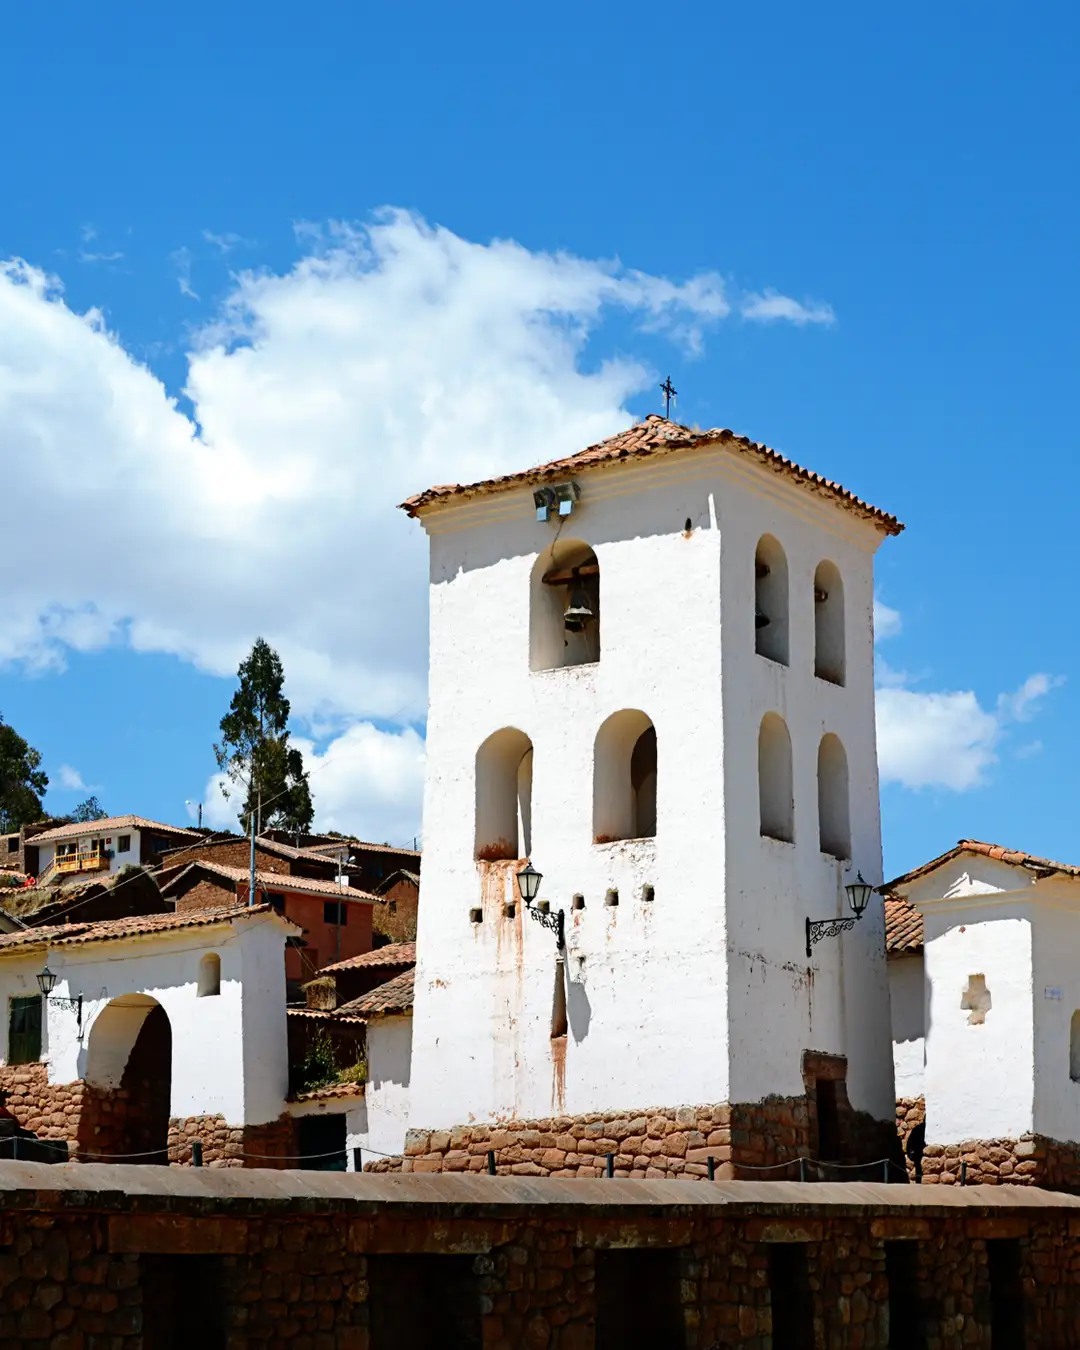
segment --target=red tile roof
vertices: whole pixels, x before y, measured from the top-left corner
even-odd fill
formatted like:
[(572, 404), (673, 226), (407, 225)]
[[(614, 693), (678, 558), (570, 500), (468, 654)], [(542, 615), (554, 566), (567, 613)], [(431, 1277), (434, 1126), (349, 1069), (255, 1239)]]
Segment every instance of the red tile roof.
[(898, 898), (886, 898), (884, 902), (886, 948), (887, 952), (913, 952), (923, 949), (923, 922), (921, 914), (908, 902)]
[(413, 1006), (415, 970), (411, 968), (359, 998), (343, 1005), (337, 1010), (338, 1014), (362, 1016), (366, 1018), (381, 1015), (410, 1012)]
[[(232, 905), (218, 909), (140, 916), (95, 922), (55, 924), (0, 935), (0, 954), (38, 945), (53, 947), (148, 936), (191, 928), (218, 925), (276, 913), (268, 904), (254, 906)], [(290, 929), (300, 932), (289, 922)]]
[(57, 827), (32, 836), (27, 842), (36, 845), (84, 835), (108, 833), (129, 829), (135, 829), (185, 837), (193, 842), (201, 838), (197, 831), (177, 827), (133, 815), (125, 815), (86, 822), (79, 822)]
[[(296, 892), (313, 893), (323, 898), (333, 898), (349, 902), (381, 903), (377, 897), (353, 887), (341, 887), (335, 881), (293, 876), (281, 873), (256, 871), (256, 885), (259, 890), (285, 894)], [(199, 869), (221, 877), (236, 886), (242, 883), (246, 887), (249, 880), (248, 869), (198, 859), (182, 866), (182, 870), (168, 869), (172, 873), (162, 886), (162, 893), (167, 895), (177, 883), (193, 869)]]
[(367, 968), (398, 968), (414, 966), (416, 962), (416, 942), (401, 943), (389, 944), (354, 957), (322, 967), (317, 974), (321, 977), (329, 972)]
[(290, 1095), (287, 1100), (291, 1102), (301, 1102), (348, 1097), (365, 1096), (366, 1084), (352, 1083), (335, 1084), (312, 1090)]
[(528, 470), (507, 474), (465, 485), (456, 484), (433, 487), (406, 500), (400, 507), (415, 518), (430, 506), (565, 477), (581, 470), (694, 449), (719, 448), (750, 458), (763, 467), (789, 477), (811, 491), (827, 497), (875, 525), (886, 534), (899, 534), (904, 527), (895, 517), (866, 503), (842, 486), (794, 463), (774, 450), (725, 429), (694, 430), (651, 413), (645, 421), (577, 453)]
[(910, 883), (933, 872), (943, 865), (964, 854), (983, 856), (1012, 865), (1023, 867), (1045, 875), (1057, 874), (1069, 876), (1080, 876), (1080, 867), (1057, 862), (1007, 847), (970, 839), (962, 839), (951, 849), (939, 856), (883, 885), (879, 890), (886, 895), (896, 888)]

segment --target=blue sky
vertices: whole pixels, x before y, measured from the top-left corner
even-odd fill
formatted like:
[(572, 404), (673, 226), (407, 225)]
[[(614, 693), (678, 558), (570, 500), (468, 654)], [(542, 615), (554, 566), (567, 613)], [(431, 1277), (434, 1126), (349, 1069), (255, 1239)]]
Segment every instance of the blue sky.
[(0, 712), (45, 754), (55, 812), (95, 789), (108, 809), (182, 820), (187, 799), (211, 798), (212, 743), (237, 661), (258, 631), (283, 650), (322, 823), (401, 840), (414, 834), (422, 757), (423, 561), (419, 532), (390, 511), (395, 496), (434, 481), (545, 459), (656, 407), (655, 377), (673, 373), (682, 418), (758, 437), (902, 517), (909, 530), (879, 553), (878, 586), (896, 631), (882, 642), (885, 870), (900, 871), (969, 834), (1076, 861), (1072, 749), (1078, 724), (1072, 547), (1078, 471), (1073, 394), (1077, 357), (1075, 7), (964, 3), (874, 11), (852, 4), (504, 6), (187, 5), (185, 9), (62, 1), (8, 12), (0, 98), (6, 136), (0, 258), (26, 260), (0, 279), (0, 434), (9, 550), (0, 613)]

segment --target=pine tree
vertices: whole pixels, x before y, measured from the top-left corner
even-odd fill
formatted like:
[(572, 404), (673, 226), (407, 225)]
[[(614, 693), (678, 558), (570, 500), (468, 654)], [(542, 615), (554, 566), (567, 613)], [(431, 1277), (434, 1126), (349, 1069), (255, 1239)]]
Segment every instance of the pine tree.
[[(289, 745), (288, 719), (291, 707), (283, 692), (284, 672), (279, 655), (260, 636), (238, 671), (239, 686), (220, 725), (221, 742), (213, 747), (219, 768), (225, 772), (233, 788), (243, 794), (243, 807), (238, 816), (245, 833), (249, 832), (252, 813), (256, 814), (256, 830), (274, 826), (299, 833), (310, 830), (313, 817), (313, 805), (300, 751)], [(222, 786), (227, 798), (233, 795), (227, 786)]]

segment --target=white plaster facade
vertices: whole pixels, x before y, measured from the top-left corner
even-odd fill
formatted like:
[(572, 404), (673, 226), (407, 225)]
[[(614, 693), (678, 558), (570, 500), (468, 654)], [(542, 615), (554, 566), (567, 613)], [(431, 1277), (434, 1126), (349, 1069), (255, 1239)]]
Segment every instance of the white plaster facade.
[[(42, 1022), (42, 1053), (50, 1083), (68, 1083), (84, 1079), (106, 1088), (118, 1086), (131, 1049), (149, 1009), (159, 1003), (169, 1018), (172, 1039), (171, 1116), (221, 1115), (232, 1126), (262, 1124), (275, 1120), (284, 1112), (288, 1083), (284, 957), (285, 936), (300, 930), (271, 912), (125, 938), (47, 946), (0, 948), (0, 1060), (8, 1063), (9, 1005), (12, 998), (38, 995), (37, 975), (47, 963), (58, 979)], [(219, 994), (199, 994), (200, 963), (210, 954), (220, 960)], [(84, 997), (81, 1035), (75, 1012), (54, 1000)]]
[[(96, 822), (88, 822), (85, 832), (56, 841), (39, 843), (37, 838), (31, 838), (30, 843), (38, 848), (38, 874), (43, 875), (54, 861), (58, 846), (75, 851), (87, 851), (97, 846), (104, 852), (108, 865), (100, 871), (111, 875), (126, 865), (138, 864), (141, 856), (141, 831), (135, 828), (126, 828), (121, 831), (105, 830)], [(118, 845), (121, 837), (130, 841), (128, 848), (120, 852)]]
[[(559, 526), (536, 521), (530, 487), (425, 507), (421, 519), (431, 538), (430, 668), (425, 807), (425, 905), (420, 913), (410, 1123), (422, 1129), (490, 1119), (803, 1095), (801, 1056), (806, 1048), (847, 1055), (850, 1102), (881, 1120), (891, 1119), (894, 1099), (881, 902), (877, 898), (855, 930), (804, 951), (804, 919), (846, 915), (843, 887), (857, 869), (877, 885), (881, 863), (873, 688), (873, 556), (882, 536), (876, 525), (750, 460), (709, 449), (575, 474), (582, 495), (560, 535), (593, 549), (600, 568), (600, 660), (549, 669), (530, 669), (530, 594)], [(517, 904), (513, 863), (478, 863), (473, 850), (477, 749), (503, 727), (523, 732), (532, 746), (529, 857), (544, 876), (540, 896), (567, 913), (566, 1039), (552, 1039), (556, 941)], [(593, 842), (594, 746), (601, 725), (619, 710), (641, 710), (657, 729), (656, 837)], [(767, 712), (780, 713), (791, 733), (794, 842), (760, 836), (757, 731)], [(787, 666), (755, 651), (755, 552), (763, 534), (775, 535), (787, 557)], [(829, 732), (840, 738), (848, 761), (851, 864), (819, 848), (817, 766), (820, 741)], [(815, 675), (815, 574), (826, 560), (841, 576), (846, 657), (843, 687)]]
[(361, 1147), (366, 1161), (369, 1154), (391, 1156), (403, 1153), (409, 1120), (410, 1087), (412, 1054), (412, 1015), (371, 1016), (367, 1023), (366, 1042), (368, 1076), (362, 1109), (350, 1110), (347, 1120), (349, 1155), (351, 1169), (353, 1148)]
[(897, 1098), (911, 1099), (923, 1096), (925, 1087), (925, 1033), (927, 1017), (927, 995), (924, 973), (924, 959), (922, 951), (893, 954), (888, 961), (895, 1089)]
[(1074, 1016), (1080, 1009), (1080, 879), (979, 856), (961, 855), (899, 889), (923, 915), (927, 1012), (925, 1051), (925, 1088), (928, 1144), (954, 1144), (975, 1139), (1014, 1138), (1031, 1132), (1062, 1141), (1080, 1141), (1080, 1082), (1071, 1076), (1076, 1047), (1071, 1045)]

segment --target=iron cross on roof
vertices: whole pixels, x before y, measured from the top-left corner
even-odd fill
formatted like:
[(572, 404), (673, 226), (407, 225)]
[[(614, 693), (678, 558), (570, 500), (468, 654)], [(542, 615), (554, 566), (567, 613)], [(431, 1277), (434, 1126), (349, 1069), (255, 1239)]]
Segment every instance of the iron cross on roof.
[(665, 418), (670, 418), (671, 404), (675, 399), (677, 392), (673, 385), (669, 374), (666, 378), (664, 383), (659, 386), (665, 397)]

